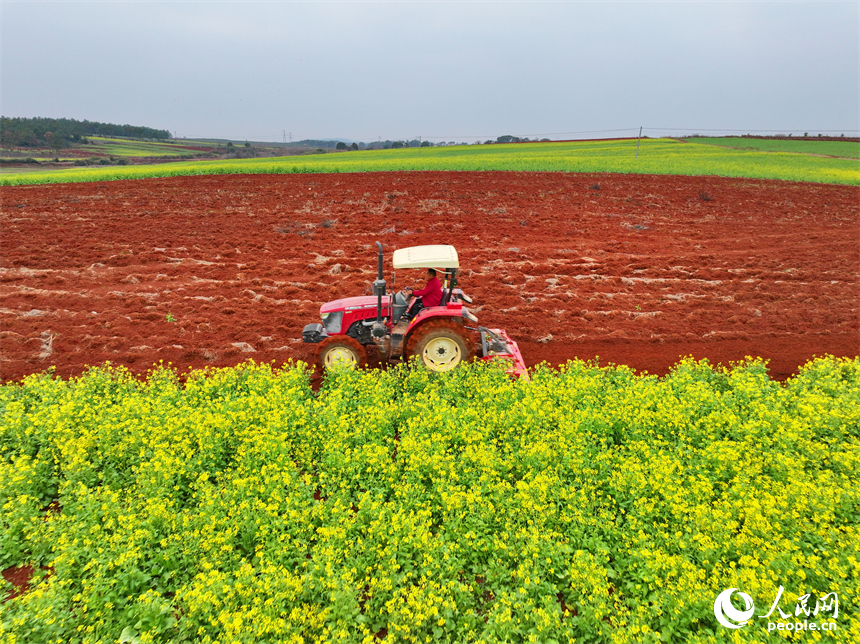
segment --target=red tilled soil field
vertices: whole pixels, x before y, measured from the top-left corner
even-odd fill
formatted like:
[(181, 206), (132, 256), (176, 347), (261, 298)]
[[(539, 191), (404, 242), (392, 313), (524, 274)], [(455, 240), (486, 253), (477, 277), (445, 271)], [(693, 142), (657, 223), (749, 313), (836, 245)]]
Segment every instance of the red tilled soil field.
[[(386, 278), (391, 285), (390, 256), (397, 247), (437, 243), (453, 243), (460, 253), (463, 289), (472, 296), (481, 325), (505, 328), (518, 343), (528, 364), (595, 358), (663, 375), (685, 354), (726, 364), (753, 355), (770, 360), (771, 375), (782, 380), (815, 355), (857, 356), (860, 351), (858, 308), (860, 252), (860, 191), (855, 187), (704, 177), (538, 173), (425, 172), (309, 175), (235, 175), (2, 188), (1, 343), (0, 377), (7, 382), (55, 365), (58, 375), (70, 376), (107, 361), (142, 373), (161, 359), (180, 368), (232, 365), (250, 358), (261, 361), (312, 360), (314, 347), (300, 342), (302, 326), (318, 320), (319, 304), (339, 297), (369, 293), (376, 266), (375, 240), (384, 243), (387, 259)], [(421, 283), (420, 271), (399, 271), (396, 286)]]

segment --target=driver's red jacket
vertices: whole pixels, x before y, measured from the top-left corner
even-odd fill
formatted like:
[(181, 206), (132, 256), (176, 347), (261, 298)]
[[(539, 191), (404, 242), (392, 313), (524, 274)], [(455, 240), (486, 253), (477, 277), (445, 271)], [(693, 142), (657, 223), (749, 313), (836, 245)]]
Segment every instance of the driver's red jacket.
[(424, 307), (440, 306), (442, 298), (442, 290), (440, 282), (435, 276), (428, 281), (427, 285), (424, 289), (414, 290), (412, 295), (421, 297)]

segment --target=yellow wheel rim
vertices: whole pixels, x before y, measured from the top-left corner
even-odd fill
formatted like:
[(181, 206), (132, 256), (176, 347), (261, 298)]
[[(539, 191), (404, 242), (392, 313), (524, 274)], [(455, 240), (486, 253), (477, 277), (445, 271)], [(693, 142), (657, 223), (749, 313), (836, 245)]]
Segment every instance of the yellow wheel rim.
[(441, 372), (449, 370), (457, 366), (462, 358), (459, 345), (452, 339), (444, 337), (440, 337), (429, 340), (422, 353), (423, 362), (427, 368), (433, 371)]
[(326, 353), (324, 360), (325, 367), (336, 366), (353, 366), (357, 365), (357, 359), (353, 351), (345, 347), (334, 347)]

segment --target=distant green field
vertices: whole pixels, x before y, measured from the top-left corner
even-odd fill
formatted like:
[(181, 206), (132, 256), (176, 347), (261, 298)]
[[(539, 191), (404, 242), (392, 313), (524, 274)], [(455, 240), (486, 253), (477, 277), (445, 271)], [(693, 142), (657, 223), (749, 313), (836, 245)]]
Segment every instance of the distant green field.
[[(97, 157), (139, 158), (146, 157), (174, 157), (178, 158), (198, 154), (202, 151), (194, 148), (210, 148), (214, 151), (217, 147), (217, 143), (188, 140), (184, 140), (180, 143), (174, 140), (166, 141), (141, 141), (117, 138), (90, 136), (88, 144), (76, 144), (68, 148), (64, 148), (58, 152), (52, 151), (46, 148), (35, 148), (28, 156), (41, 162), (48, 162), (57, 157), (64, 161), (68, 161), (88, 156)], [(13, 173), (26, 171), (21, 168), (4, 168), (3, 173)], [(56, 170), (49, 170), (45, 172), (53, 172)]]
[(180, 143), (175, 142), (139, 141), (115, 138), (97, 137), (89, 137), (90, 145), (84, 147), (87, 151), (92, 150), (92, 154), (102, 156), (133, 157), (179, 156), (196, 153), (188, 148), (189, 146), (197, 148), (202, 147), (216, 147), (212, 144), (206, 144), (195, 141), (184, 141)]
[(734, 149), (670, 139), (642, 140), (638, 157), (636, 140), (622, 140), (480, 145), (347, 152), (302, 156), (232, 160), (201, 160), (166, 164), (64, 169), (46, 172), (11, 173), (0, 176), (0, 185), (99, 181), (187, 175), (265, 173), (308, 173), (442, 170), (475, 171), (544, 171), (596, 173), (600, 172), (739, 177), (860, 185), (860, 166), (855, 160), (794, 153)]
[(844, 141), (826, 141), (757, 139), (737, 137), (708, 138), (700, 137), (683, 139), (689, 142), (706, 144), (748, 150), (755, 150), (773, 152), (788, 152), (817, 155), (822, 155), (855, 159), (860, 159), (860, 142)]

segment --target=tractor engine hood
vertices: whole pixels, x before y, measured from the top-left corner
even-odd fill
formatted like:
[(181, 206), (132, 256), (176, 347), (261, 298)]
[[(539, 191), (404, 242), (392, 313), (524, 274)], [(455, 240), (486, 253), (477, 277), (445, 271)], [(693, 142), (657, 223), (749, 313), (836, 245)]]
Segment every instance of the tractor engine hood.
[[(327, 335), (335, 335), (347, 332), (351, 325), (357, 321), (364, 321), (376, 317), (378, 300), (377, 296), (359, 296), (340, 299), (321, 305), (320, 314)], [(390, 307), (391, 295), (381, 296), (382, 316), (390, 316)]]
[[(371, 309), (376, 310), (377, 300), (377, 296), (358, 296), (335, 300), (322, 305), (320, 309), (320, 314), (329, 314), (344, 311), (353, 311), (367, 309)], [(382, 306), (387, 308), (390, 304), (390, 295), (386, 295), (382, 297)]]

